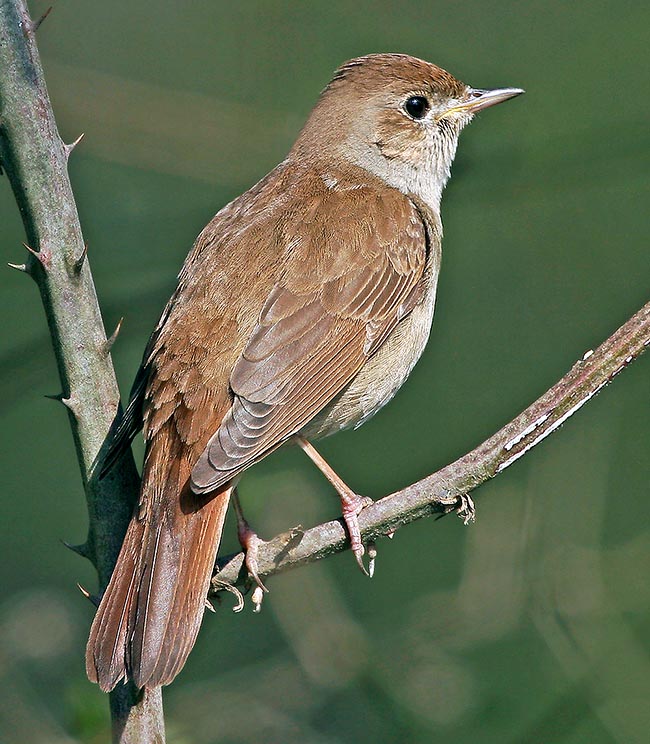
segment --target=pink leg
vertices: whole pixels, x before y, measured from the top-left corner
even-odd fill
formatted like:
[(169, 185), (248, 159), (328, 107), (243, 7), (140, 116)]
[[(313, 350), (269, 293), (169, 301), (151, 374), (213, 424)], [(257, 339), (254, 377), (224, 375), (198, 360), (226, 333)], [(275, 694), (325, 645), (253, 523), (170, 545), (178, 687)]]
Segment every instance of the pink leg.
[(257, 559), (259, 547), (263, 542), (250, 526), (244, 516), (236, 489), (232, 492), (232, 497), (237, 519), (238, 533), (238, 537), (240, 544), (245, 552), (245, 564), (249, 574), (260, 589), (264, 592), (269, 592), (258, 575), (258, 564)]
[(352, 549), (359, 567), (366, 575), (370, 575), (363, 563), (364, 548), (361, 538), (358, 516), (362, 509), (372, 503), (371, 498), (358, 496), (335, 472), (310, 443), (301, 436), (296, 436), (295, 439), (297, 443), (307, 455), (321, 471), (337, 491), (341, 499), (342, 513), (349, 535)]

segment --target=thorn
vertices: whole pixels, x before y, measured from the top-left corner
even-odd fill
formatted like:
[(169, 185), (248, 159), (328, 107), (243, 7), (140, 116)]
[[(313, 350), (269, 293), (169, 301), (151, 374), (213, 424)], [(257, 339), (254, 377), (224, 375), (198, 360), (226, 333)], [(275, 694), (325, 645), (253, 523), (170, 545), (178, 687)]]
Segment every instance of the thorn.
[(16, 264), (9, 262), (7, 263), (8, 267), (12, 268), (21, 272), (31, 275), (31, 272), (28, 267), (26, 263), (20, 264)]
[(206, 597), (205, 602), (205, 609), (209, 610), (211, 612), (216, 614), (216, 611), (214, 607), (208, 599)]
[(63, 397), (60, 398), (60, 402), (68, 408), (72, 413), (76, 415), (77, 400), (71, 395), (71, 396), (67, 398)]
[(80, 273), (85, 261), (87, 257), (88, 248), (88, 244), (85, 244), (83, 249), (79, 257), (75, 260), (73, 265), (73, 269), (76, 274)]
[(104, 356), (108, 356), (120, 332), (124, 318), (122, 317), (118, 322), (115, 329), (111, 335), (102, 345), (102, 353)]
[(64, 393), (60, 393), (56, 394), (52, 394), (54, 395), (46, 394), (44, 396), (45, 398), (58, 402), (62, 402), (64, 397)]
[(93, 595), (80, 584), (78, 582), (76, 585), (83, 595), (96, 607), (98, 607), (100, 602), (99, 598), (97, 596)]
[(64, 144), (64, 149), (66, 154), (66, 158), (68, 158), (72, 152), (84, 137), (85, 133), (82, 132), (72, 143), (68, 144)]
[(64, 540), (60, 540), (64, 546), (80, 556), (87, 559), (90, 559), (88, 548), (86, 543), (77, 545), (71, 544)]
[(45, 268), (49, 268), (51, 256), (48, 251), (44, 250), (37, 251), (24, 242), (22, 244), (41, 264)]
[(32, 33), (35, 33), (43, 22), (45, 20), (52, 10), (54, 6), (50, 6), (40, 17), (39, 19), (33, 22), (31, 27)]
[(396, 533), (396, 528), (394, 528), (385, 533), (385, 536), (390, 539), (392, 540), (394, 537)]

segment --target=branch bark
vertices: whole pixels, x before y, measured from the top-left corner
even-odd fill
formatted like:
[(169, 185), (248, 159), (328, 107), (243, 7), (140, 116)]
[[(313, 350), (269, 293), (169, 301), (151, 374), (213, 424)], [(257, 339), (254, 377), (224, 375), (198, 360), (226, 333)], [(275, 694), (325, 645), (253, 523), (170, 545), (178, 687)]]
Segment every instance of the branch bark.
[[(650, 345), (650, 304), (649, 302), (594, 351), (590, 350), (556, 384), (512, 421), (479, 446), (456, 461), (420, 481), (377, 501), (362, 511), (359, 520), (364, 542), (372, 542), (380, 537), (389, 535), (402, 526), (422, 517), (468, 507), (464, 497), (484, 482), (502, 472), (559, 427), (637, 357)], [(303, 531), (296, 530), (278, 536), (260, 546), (258, 557), (258, 574), (263, 578), (315, 561), (349, 548), (342, 520), (337, 520)], [(212, 582), (212, 595), (245, 583), (247, 579), (243, 552), (219, 559)]]
[[(119, 393), (88, 261), (73, 193), (67, 171), (67, 162), (74, 145), (66, 145), (60, 138), (47, 91), (35, 39), (36, 24), (32, 21), (23, 0), (0, 0), (0, 162), (9, 179), (23, 220), (27, 238), (27, 261), (12, 266), (31, 276), (38, 285), (47, 318), (62, 385), (60, 399), (67, 409), (88, 505), (89, 527), (88, 540), (74, 549), (95, 563), (102, 592), (110, 577), (138, 492), (139, 477), (132, 458), (127, 458), (122, 467), (100, 481), (94, 469), (119, 404)], [(131, 686), (123, 686), (110, 695), (114, 740), (121, 742), (164, 741), (164, 727), (160, 689), (140, 695)]]

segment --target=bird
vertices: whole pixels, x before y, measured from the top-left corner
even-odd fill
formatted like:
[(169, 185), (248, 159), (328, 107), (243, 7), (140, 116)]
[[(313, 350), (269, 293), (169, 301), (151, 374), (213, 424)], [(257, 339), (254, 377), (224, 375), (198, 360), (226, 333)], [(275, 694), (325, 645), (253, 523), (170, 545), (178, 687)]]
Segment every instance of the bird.
[[(197, 638), (228, 505), (242, 472), (285, 444), (298, 444), (324, 472), (339, 493), (352, 550), (362, 568), (364, 550), (357, 517), (368, 501), (349, 488), (315, 450), (310, 441), (363, 424), (389, 401), (405, 381), (426, 346), (433, 318), (442, 242), (440, 200), (449, 176), (460, 133), (477, 112), (523, 93), (519, 88), (478, 89), (468, 86), (438, 66), (405, 54), (372, 54), (344, 62), (326, 86), (285, 159), (249, 190), (222, 208), (199, 234), (178, 276), (178, 283), (147, 345), (125, 411), (115, 424), (103, 472), (115, 466), (141, 428), (146, 444), (140, 495), (115, 567), (92, 624), (86, 654), (87, 677), (106, 691), (130, 680), (140, 689), (170, 684), (182, 668)], [(253, 542), (245, 529), (239, 532), (246, 544), (248, 569), (257, 580)]]

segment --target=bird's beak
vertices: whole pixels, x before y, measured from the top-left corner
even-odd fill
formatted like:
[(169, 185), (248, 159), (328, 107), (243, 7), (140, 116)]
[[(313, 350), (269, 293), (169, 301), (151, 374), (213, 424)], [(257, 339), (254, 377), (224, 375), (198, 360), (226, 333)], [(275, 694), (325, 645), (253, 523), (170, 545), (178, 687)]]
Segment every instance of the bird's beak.
[(483, 109), (497, 104), (524, 93), (524, 89), (514, 88), (505, 88), (489, 90), (468, 88), (465, 98), (463, 100), (455, 102), (445, 113), (460, 112), (466, 112), (474, 114)]

